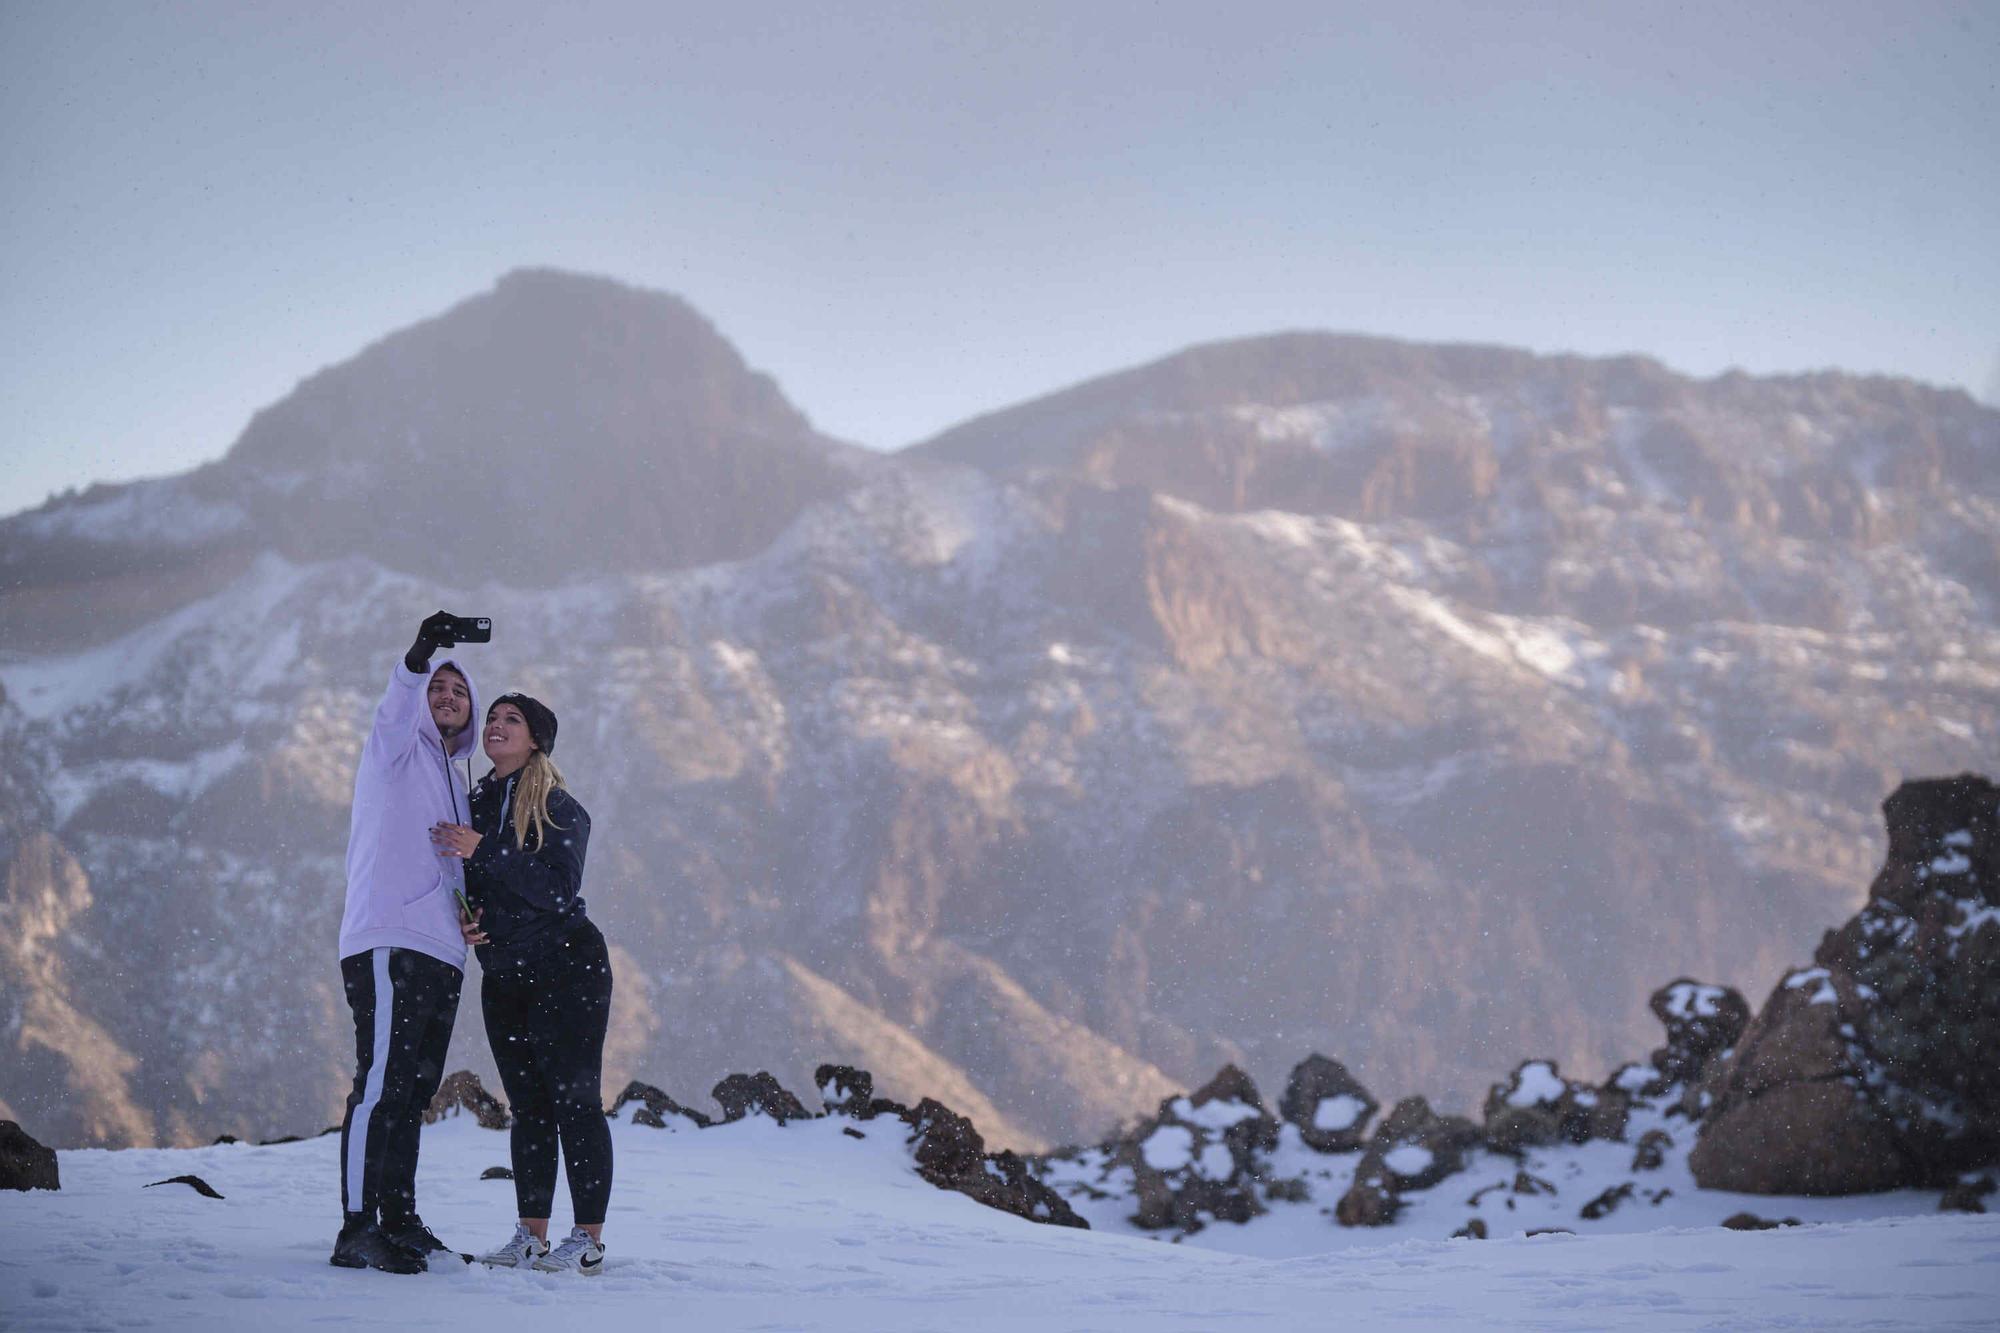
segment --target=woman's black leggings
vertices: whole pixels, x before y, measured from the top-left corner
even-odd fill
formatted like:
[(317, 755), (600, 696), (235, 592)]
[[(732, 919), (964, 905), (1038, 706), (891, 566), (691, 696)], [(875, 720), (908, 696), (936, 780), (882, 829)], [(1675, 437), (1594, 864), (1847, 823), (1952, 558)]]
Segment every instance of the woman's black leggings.
[(556, 944), (527, 961), (501, 964), (484, 972), (481, 999), (485, 1025), (512, 1114), (511, 1152), (519, 1217), (549, 1218), (554, 1197), (558, 1140), (565, 1163), (576, 1225), (603, 1223), (612, 1183), (612, 1144), (601, 1093), (602, 1053), (609, 1017), (613, 981), (605, 941), (595, 926), (585, 920)]

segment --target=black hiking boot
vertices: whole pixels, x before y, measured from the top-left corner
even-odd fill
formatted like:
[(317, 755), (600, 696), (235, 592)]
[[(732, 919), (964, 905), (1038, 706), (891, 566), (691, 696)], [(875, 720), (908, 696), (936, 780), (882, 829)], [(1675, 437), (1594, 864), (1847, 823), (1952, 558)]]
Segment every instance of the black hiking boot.
[(427, 1226), (418, 1215), (412, 1214), (399, 1219), (384, 1217), (380, 1224), (381, 1231), (390, 1241), (421, 1256), (433, 1253), (453, 1253)]
[(373, 1220), (359, 1225), (343, 1226), (329, 1260), (332, 1265), (348, 1268), (368, 1268), (391, 1273), (412, 1274), (427, 1271), (427, 1263), (424, 1256), (395, 1242)]

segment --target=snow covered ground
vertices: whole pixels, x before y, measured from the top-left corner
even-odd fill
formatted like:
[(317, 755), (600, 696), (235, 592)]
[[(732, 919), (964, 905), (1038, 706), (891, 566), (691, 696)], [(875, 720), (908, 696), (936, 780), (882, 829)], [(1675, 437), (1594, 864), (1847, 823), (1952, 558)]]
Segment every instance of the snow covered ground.
[[(1506, 1208), (1483, 1207), (1497, 1238), (1481, 1242), (1433, 1238), (1468, 1215), (1463, 1196), (1501, 1176), (1498, 1158), (1445, 1182), (1387, 1231), (1341, 1230), (1309, 1204), (1292, 1205), (1243, 1227), (1215, 1225), (1178, 1245), (1124, 1231), (1038, 1227), (933, 1188), (914, 1175), (898, 1121), (849, 1122), (837, 1117), (779, 1127), (760, 1118), (695, 1133), (614, 1125), (619, 1178), (607, 1226), (608, 1267), (596, 1280), (469, 1268), (408, 1278), (334, 1269), (325, 1262), (335, 1226), (336, 1137), (268, 1147), (63, 1152), (61, 1193), (0, 1193), (0, 1329), (367, 1327), (505, 1329), (666, 1326), (705, 1330), (946, 1330), (1501, 1329), (1992, 1329), (2000, 1326), (2000, 1216), (1937, 1215), (1935, 1194), (1824, 1201), (1683, 1197), (1671, 1162), (1658, 1183), (1676, 1189), (1666, 1204), (1627, 1204), (1596, 1225), (1575, 1222), (1574, 1180), (1560, 1192), (1569, 1218), (1521, 1216), (1519, 1225), (1573, 1225), (1588, 1235), (1509, 1236)], [(478, 1177), (507, 1159), (507, 1137), (459, 1117), (425, 1131), (419, 1190), (424, 1215), (447, 1241), (469, 1250), (495, 1244), (511, 1230), (512, 1183)], [(1692, 1224), (1742, 1206), (1812, 1224), (1756, 1234)], [(226, 1197), (208, 1200), (184, 1185), (143, 1186), (185, 1172), (200, 1175)], [(1352, 1155), (1300, 1163), (1302, 1169), (1351, 1170)], [(1629, 1163), (1628, 1144), (1593, 1147)]]

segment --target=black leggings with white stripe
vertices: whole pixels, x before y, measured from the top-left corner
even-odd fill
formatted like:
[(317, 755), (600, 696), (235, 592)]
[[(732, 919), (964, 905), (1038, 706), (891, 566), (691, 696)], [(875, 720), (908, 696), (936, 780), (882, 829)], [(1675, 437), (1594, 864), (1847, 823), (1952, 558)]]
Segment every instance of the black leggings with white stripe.
[(341, 959), (344, 988), (355, 1023), (357, 1070), (342, 1126), (341, 1157), (343, 1211), (352, 1219), (408, 1216), (415, 1212), (414, 1188), (422, 1115), (440, 1085), (460, 995), (462, 971), (416, 950), (381, 947)]
[(585, 919), (533, 959), (488, 963), (480, 991), (485, 1025), (512, 1115), (511, 1150), (518, 1210), (521, 1218), (549, 1218), (555, 1187), (558, 1142), (565, 1166), (576, 1225), (602, 1224), (612, 1185), (612, 1145), (601, 1094), (602, 1055), (609, 1017), (613, 978), (603, 935)]

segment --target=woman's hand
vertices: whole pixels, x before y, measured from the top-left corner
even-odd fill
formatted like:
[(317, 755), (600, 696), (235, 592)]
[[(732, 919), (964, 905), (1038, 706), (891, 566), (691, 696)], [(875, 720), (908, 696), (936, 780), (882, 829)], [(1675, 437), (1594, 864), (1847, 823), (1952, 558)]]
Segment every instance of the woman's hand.
[(468, 825), (440, 822), (430, 829), (431, 839), (439, 855), (465, 859), (472, 856), (482, 840), (481, 836)]
[(481, 928), (479, 923), (484, 909), (468, 918), (462, 915), (459, 922), (462, 935), (468, 947), (488, 943), (488, 938)]

